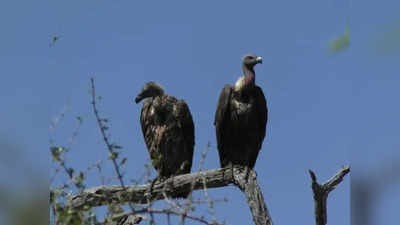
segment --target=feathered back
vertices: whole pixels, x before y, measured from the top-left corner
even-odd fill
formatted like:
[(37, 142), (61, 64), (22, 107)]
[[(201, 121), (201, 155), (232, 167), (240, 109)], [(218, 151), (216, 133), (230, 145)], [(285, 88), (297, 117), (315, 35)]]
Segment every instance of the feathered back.
[(194, 123), (189, 109), (186, 103), (182, 100), (177, 100), (175, 97), (164, 95), (148, 98), (144, 102), (140, 119), (144, 137), (153, 165), (161, 177), (168, 177), (180, 174), (190, 173), (192, 162), (194, 147)]

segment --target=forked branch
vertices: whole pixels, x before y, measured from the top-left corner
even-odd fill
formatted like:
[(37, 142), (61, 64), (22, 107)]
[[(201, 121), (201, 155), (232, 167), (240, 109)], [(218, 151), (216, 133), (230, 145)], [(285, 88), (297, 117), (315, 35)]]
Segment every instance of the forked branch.
[[(125, 186), (125, 189), (119, 186), (103, 186), (87, 189), (69, 199), (68, 204), (71, 208), (79, 210), (88, 207), (92, 207), (110, 204), (133, 203), (144, 204), (148, 203), (148, 200), (153, 201), (169, 198), (177, 198), (185, 196), (194, 190), (204, 189), (204, 185), (208, 189), (228, 186), (230, 184), (236, 185), (245, 194), (255, 225), (272, 225), (273, 223), (265, 203), (262, 192), (258, 184), (255, 171), (234, 166), (233, 170), (230, 168), (222, 168), (194, 173), (181, 175), (170, 178), (162, 182), (156, 182), (150, 190), (151, 184), (135, 186)], [(309, 170), (312, 181), (312, 187), (314, 195), (315, 207), (315, 216), (317, 225), (326, 225), (327, 221), (326, 210), (326, 204), (328, 195), (343, 179), (350, 169), (347, 165), (339, 171), (335, 176), (323, 184), (318, 184), (314, 171)], [(155, 213), (164, 213), (161, 211)]]
[(312, 180), (312, 186), (314, 202), (315, 211), (315, 215), (316, 225), (327, 225), (327, 199), (330, 192), (335, 189), (338, 184), (343, 181), (343, 178), (350, 172), (350, 168), (351, 167), (347, 166), (342, 168), (330, 179), (326, 182), (322, 184), (317, 183), (316, 174), (311, 170), (309, 170), (310, 176)]

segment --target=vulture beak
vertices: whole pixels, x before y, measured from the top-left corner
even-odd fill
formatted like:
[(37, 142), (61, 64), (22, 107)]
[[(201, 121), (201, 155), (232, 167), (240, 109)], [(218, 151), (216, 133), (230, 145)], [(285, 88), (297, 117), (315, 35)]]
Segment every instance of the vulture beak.
[(140, 102), (143, 98), (141, 94), (139, 94), (135, 99), (136, 104)]
[(256, 59), (256, 63), (258, 63), (262, 64), (262, 57), (257, 57)]

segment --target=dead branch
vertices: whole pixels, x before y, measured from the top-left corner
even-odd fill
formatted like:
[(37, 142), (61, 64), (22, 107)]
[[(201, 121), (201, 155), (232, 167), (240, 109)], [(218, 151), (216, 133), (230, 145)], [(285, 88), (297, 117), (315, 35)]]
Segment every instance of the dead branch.
[(343, 179), (350, 171), (350, 166), (345, 167), (341, 168), (341, 170), (335, 174), (335, 176), (330, 179), (326, 182), (322, 184), (317, 183), (316, 174), (311, 170), (309, 170), (310, 176), (312, 180), (312, 186), (314, 202), (315, 211), (315, 215), (316, 225), (327, 225), (327, 199), (330, 192), (335, 189), (338, 184), (343, 181)]
[[(265, 203), (262, 192), (257, 181), (257, 176), (254, 170), (246, 169), (242, 167), (235, 167), (233, 168), (223, 168), (182, 175), (170, 178), (162, 182), (156, 182), (150, 191), (150, 184), (135, 186), (125, 186), (125, 189), (119, 186), (102, 186), (84, 190), (83, 192), (69, 198), (68, 205), (72, 208), (78, 210), (88, 207), (92, 207), (110, 204), (133, 203), (146, 204), (150, 201), (154, 201), (169, 198), (179, 198), (183, 196), (187, 196), (191, 191), (206, 188), (208, 189), (222, 187), (232, 184), (236, 185), (245, 194), (255, 225), (274, 225)], [(328, 195), (343, 179), (350, 169), (347, 165), (339, 171), (336, 175), (323, 184), (318, 184), (314, 171), (309, 170), (312, 181), (312, 187), (314, 195), (315, 207), (315, 216), (317, 225), (326, 225), (327, 221), (326, 210), (326, 204)], [(176, 215), (180, 215), (180, 212), (174, 211), (168, 212), (162, 211), (150, 211), (153, 213), (160, 213)], [(135, 213), (146, 213), (139, 210)], [(125, 214), (126, 216), (135, 214)], [(189, 217), (187, 214), (182, 216)]]
[(212, 170), (182, 175), (170, 178), (162, 182), (156, 182), (153, 186), (150, 194), (150, 184), (134, 186), (125, 186), (125, 190), (120, 186), (104, 186), (96, 187), (84, 190), (83, 192), (71, 197), (69, 200), (69, 206), (75, 209), (83, 209), (85, 206), (92, 207), (110, 204), (118, 204), (130, 202), (141, 204), (147, 204), (147, 195), (150, 195), (149, 200), (154, 201), (164, 199), (164, 193), (171, 198), (176, 198), (187, 195), (191, 189), (191, 185), (193, 182), (193, 190), (203, 189), (203, 179), (204, 177), (207, 188), (212, 188), (223, 187), (233, 183), (232, 173), (225, 168), (221, 168)]
[(253, 220), (256, 225), (262, 224), (265, 225), (273, 225), (272, 219), (266, 206), (263, 196), (262, 192), (258, 184), (256, 172), (253, 170), (244, 169), (244, 171), (238, 172), (234, 171), (235, 184), (245, 193), (248, 205), (252, 214)]
[(256, 174), (253, 170), (247, 170), (240, 167), (234, 167), (233, 170), (230, 168), (222, 168), (206, 171), (182, 175), (167, 179), (163, 182), (156, 182), (153, 186), (150, 194), (150, 184), (135, 186), (125, 186), (125, 189), (119, 186), (102, 186), (84, 190), (83, 192), (71, 197), (68, 201), (68, 205), (72, 208), (77, 210), (81, 209), (109, 204), (118, 204), (130, 202), (141, 204), (146, 204), (148, 200), (153, 201), (164, 199), (166, 195), (170, 198), (177, 198), (188, 195), (193, 190), (204, 189), (204, 185), (207, 189), (222, 187), (232, 184), (237, 186), (245, 193), (255, 224), (260, 225), (272, 225), (272, 220), (269, 214), (260, 188), (257, 183)]

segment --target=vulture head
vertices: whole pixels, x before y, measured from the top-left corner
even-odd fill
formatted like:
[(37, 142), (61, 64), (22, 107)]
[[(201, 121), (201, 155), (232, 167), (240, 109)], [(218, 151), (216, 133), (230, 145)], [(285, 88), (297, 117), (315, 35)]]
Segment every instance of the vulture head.
[(154, 97), (159, 96), (164, 94), (164, 91), (160, 85), (154, 82), (147, 82), (141, 91), (137, 96), (135, 99), (135, 102), (138, 103), (142, 100), (149, 97)]
[(244, 75), (244, 76), (239, 78), (235, 84), (235, 91), (239, 91), (244, 90), (248, 87), (250, 87), (254, 86), (255, 81), (255, 77), (254, 66), (259, 63), (262, 63), (262, 58), (253, 54), (247, 54), (243, 56), (242, 61), (242, 67)]
[(247, 54), (243, 56), (242, 63), (244, 69), (253, 70), (253, 67), (257, 64), (259, 63), (262, 64), (262, 58), (253, 54)]

